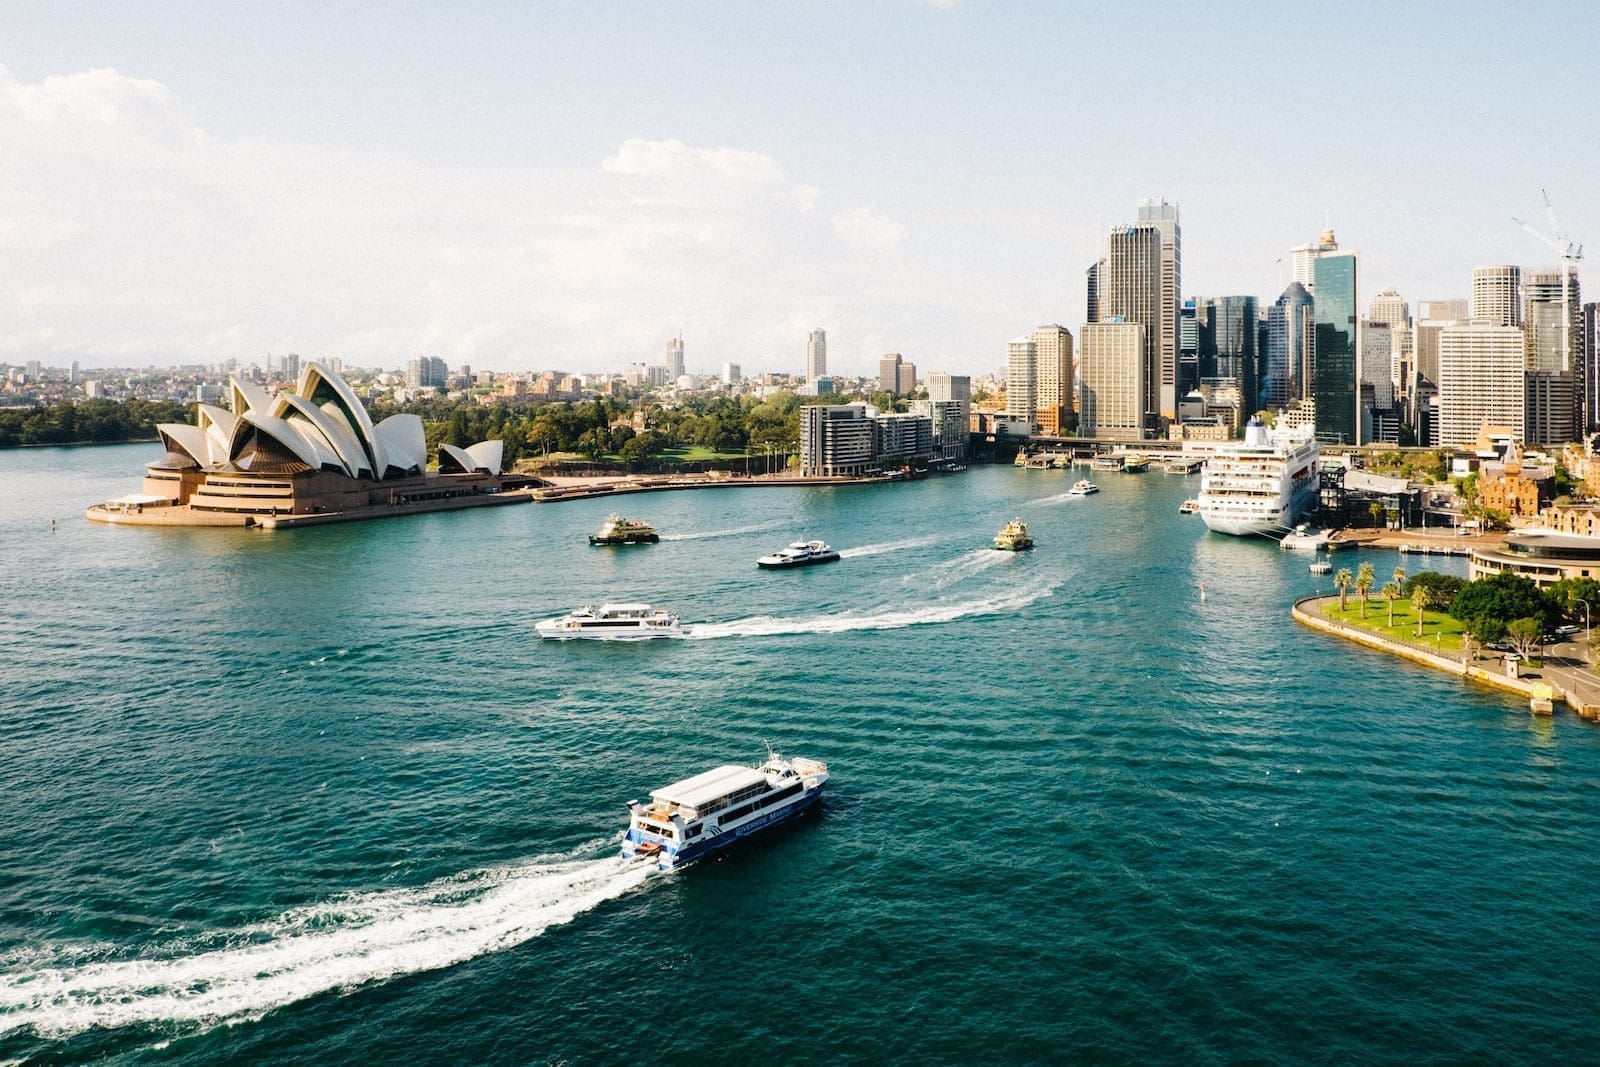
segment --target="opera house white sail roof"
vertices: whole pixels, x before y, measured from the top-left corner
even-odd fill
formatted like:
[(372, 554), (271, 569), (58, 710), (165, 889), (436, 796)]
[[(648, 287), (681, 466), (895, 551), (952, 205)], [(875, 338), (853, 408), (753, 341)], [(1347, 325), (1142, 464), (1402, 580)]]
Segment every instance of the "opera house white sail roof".
[[(201, 403), (196, 424), (162, 424), (157, 427), (167, 451), (209, 471), (227, 470), (281, 475), (325, 471), (374, 480), (423, 474), (428, 461), (423, 421), (414, 414), (396, 414), (374, 425), (364, 405), (343, 378), (317, 362), (306, 364), (293, 391), (286, 388), (273, 397), (254, 384), (235, 377), (229, 380), (230, 410)], [(501, 474), (504, 444), (488, 440), (465, 449), (443, 444), (439, 454), (441, 472)]]

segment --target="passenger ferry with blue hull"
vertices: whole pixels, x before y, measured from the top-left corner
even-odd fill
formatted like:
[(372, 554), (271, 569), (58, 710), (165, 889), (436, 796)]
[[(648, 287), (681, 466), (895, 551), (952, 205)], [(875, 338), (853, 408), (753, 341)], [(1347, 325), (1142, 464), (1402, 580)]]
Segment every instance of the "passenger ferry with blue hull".
[(651, 792), (649, 803), (630, 802), (630, 825), (623, 835), (621, 853), (625, 858), (650, 860), (662, 871), (675, 870), (739, 840), (781, 824), (808, 809), (819, 798), (829, 776), (826, 763), (808, 758), (787, 759), (771, 752), (767, 760), (758, 766), (724, 765)]

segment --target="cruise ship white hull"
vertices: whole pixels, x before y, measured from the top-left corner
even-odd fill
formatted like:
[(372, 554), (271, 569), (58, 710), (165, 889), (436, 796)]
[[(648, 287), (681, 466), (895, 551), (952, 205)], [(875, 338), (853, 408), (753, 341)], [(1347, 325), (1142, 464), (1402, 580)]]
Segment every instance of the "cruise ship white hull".
[(1198, 502), (1198, 513), (1209, 530), (1232, 536), (1263, 536), (1286, 532), (1314, 508), (1320, 488), (1318, 450), (1314, 440), (1272, 436), (1254, 419), (1244, 442), (1220, 447), (1206, 460)]

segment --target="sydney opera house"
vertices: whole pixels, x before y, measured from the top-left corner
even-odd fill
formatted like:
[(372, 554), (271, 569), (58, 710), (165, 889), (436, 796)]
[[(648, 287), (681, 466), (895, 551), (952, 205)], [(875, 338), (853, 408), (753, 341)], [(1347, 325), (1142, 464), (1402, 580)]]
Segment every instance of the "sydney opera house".
[(305, 366), (295, 387), (270, 396), (260, 387), (236, 377), (230, 380), (228, 408), (199, 404), (196, 424), (161, 424), (158, 429), (167, 454), (146, 469), (141, 491), (89, 508), (86, 516), (95, 521), (149, 525), (274, 526), (298, 525), (528, 501), (527, 494), (503, 492), (502, 441), (486, 441), (467, 448), (440, 445), (436, 471), (429, 472), (423, 423), (415, 414), (396, 414), (374, 425), (361, 400), (341, 377), (315, 362)]

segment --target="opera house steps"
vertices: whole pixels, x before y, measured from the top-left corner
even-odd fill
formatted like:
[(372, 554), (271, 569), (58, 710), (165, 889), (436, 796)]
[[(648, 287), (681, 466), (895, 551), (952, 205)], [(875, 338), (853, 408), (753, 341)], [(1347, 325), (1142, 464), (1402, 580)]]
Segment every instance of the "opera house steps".
[(285, 389), (273, 397), (251, 382), (235, 378), (230, 381), (230, 408), (199, 404), (196, 424), (163, 424), (157, 428), (168, 452), (147, 468), (140, 491), (87, 508), (86, 518), (110, 524), (258, 527), (269, 528), (371, 519), (388, 516), (530, 502), (533, 496), (521, 487), (527, 480), (504, 475), (502, 441), (485, 441), (467, 448), (440, 445), (436, 471), (429, 471), (422, 422), (416, 415), (399, 414), (374, 425), (361, 401), (343, 379), (318, 363), (307, 364), (294, 390)]

